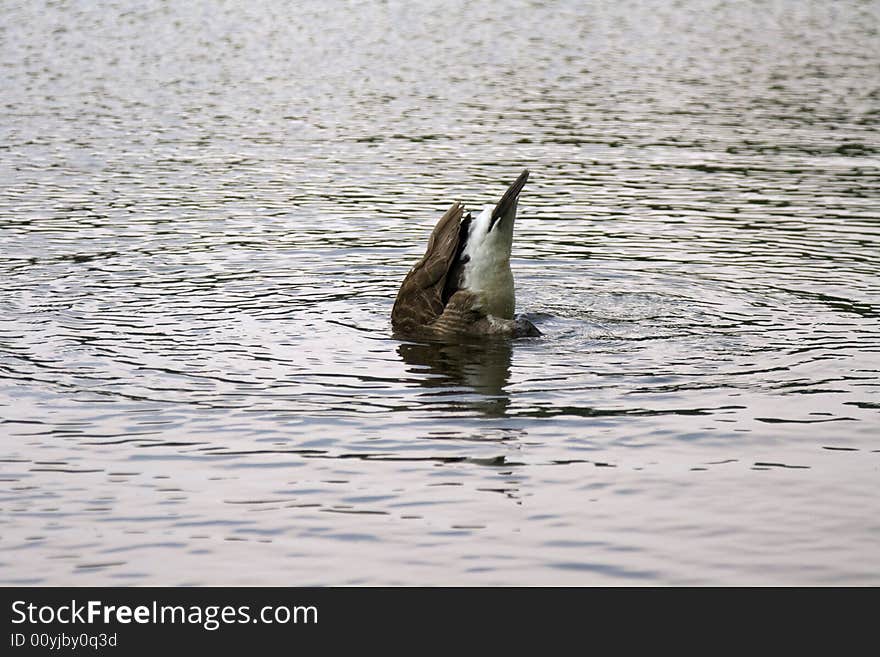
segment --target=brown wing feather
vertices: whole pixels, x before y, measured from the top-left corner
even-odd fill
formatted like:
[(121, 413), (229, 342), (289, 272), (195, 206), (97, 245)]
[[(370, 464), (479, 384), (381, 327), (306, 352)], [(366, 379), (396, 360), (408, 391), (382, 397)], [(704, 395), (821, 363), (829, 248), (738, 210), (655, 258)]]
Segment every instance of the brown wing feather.
[(414, 331), (432, 322), (443, 313), (444, 307), (443, 293), (447, 277), (458, 250), (460, 235), (459, 227), (464, 209), (462, 204), (455, 202), (437, 223), (429, 240), (426, 252), (406, 276), (398, 292), (392, 312), (392, 325), (396, 330), (407, 331)]
[(450, 297), (440, 316), (431, 324), (430, 329), (432, 333), (443, 336), (462, 335), (472, 333), (478, 334), (488, 332), (489, 322), (476, 297), (473, 293), (465, 290), (459, 290)]
[(457, 290), (449, 299), (442, 313), (427, 329), (430, 336), (442, 338), (454, 338), (462, 336), (470, 336), (531, 337), (540, 336), (541, 332), (526, 318), (504, 319), (487, 315), (477, 295), (467, 290)]

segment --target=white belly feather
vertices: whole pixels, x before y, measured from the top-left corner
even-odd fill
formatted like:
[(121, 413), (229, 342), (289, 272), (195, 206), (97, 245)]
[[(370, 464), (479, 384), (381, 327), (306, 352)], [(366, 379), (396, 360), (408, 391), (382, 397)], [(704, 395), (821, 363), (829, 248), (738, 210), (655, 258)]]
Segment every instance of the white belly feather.
[(487, 207), (473, 222), (469, 231), (469, 237), (463, 253), (469, 260), (463, 271), (463, 287), (479, 295), (485, 312), (496, 317), (507, 319), (513, 319), (515, 308), (514, 281), (509, 262), (511, 251), (513, 228), (513, 221), (502, 222), (496, 225), (490, 233), (486, 231), (491, 218), (492, 206)]

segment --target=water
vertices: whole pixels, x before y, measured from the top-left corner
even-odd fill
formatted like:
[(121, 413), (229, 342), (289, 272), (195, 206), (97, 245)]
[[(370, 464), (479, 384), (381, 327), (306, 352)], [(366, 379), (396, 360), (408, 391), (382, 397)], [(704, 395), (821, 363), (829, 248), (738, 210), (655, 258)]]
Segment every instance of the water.
[[(522, 3), (5, 2), (0, 21), (0, 459), (0, 584), (880, 584), (880, 249), (880, 6), (872, 2), (706, 2)], [(533, 171), (521, 200), (513, 257), (519, 309), (539, 326), (545, 337), (490, 345), (426, 345), (392, 338), (389, 315), (397, 287), (442, 213), (455, 198), (475, 207), (495, 201), (525, 165)]]

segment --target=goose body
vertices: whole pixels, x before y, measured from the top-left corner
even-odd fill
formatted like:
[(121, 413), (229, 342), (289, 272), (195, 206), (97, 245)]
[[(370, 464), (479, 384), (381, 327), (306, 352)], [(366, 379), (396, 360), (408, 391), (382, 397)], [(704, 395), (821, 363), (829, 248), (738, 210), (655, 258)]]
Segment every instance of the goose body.
[(425, 254), (408, 273), (399, 290), (392, 312), (392, 324), (396, 333), (439, 337), (494, 335), (510, 337), (535, 336), (541, 333), (528, 320), (515, 318), (515, 286), (510, 261), (513, 233), (519, 195), (528, 179), (529, 171), (525, 169), (496, 205), (489, 205), (475, 218), (456, 201), (440, 219), (431, 234)]

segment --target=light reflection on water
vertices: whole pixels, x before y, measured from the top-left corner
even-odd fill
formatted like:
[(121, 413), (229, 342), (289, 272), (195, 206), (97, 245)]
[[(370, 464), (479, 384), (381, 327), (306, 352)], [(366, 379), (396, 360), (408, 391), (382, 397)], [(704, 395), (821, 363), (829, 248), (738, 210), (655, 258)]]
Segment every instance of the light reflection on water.
[[(758, 6), (698, 1), (679, 5), (533, 3), (527, 10), (505, 3), (284, 8), (274, 2), (216, 6), (210, 11), (164, 3), (12, 5), (0, 34), (0, 73), (3, 79), (0, 212), (0, 486), (0, 582), (7, 584), (310, 584), (877, 583), (880, 330), (878, 116), (877, 7), (868, 3), (775, 2)], [(434, 345), (393, 339), (388, 316), (398, 284), (453, 198), (477, 207), (493, 200), (524, 165), (533, 172), (520, 204), (513, 258), (519, 304), (545, 336), (501, 344)]]

